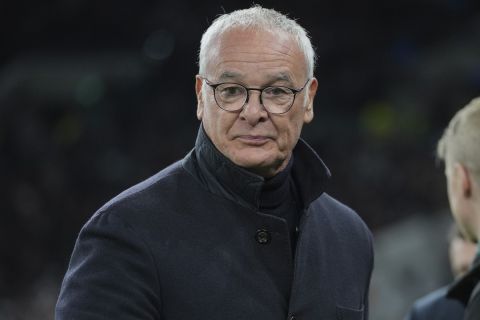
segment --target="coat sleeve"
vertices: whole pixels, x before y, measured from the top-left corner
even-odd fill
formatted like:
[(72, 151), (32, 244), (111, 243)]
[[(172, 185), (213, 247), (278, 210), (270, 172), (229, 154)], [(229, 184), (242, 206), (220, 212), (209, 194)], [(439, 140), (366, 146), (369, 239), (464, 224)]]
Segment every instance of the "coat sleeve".
[(78, 320), (123, 319), (127, 320), (140, 319), (152, 319), (161, 320), (160, 288), (156, 264), (148, 246), (131, 226), (114, 215), (103, 212), (94, 216), (83, 228), (78, 236), (68, 269), (64, 278), (56, 307), (56, 320)]

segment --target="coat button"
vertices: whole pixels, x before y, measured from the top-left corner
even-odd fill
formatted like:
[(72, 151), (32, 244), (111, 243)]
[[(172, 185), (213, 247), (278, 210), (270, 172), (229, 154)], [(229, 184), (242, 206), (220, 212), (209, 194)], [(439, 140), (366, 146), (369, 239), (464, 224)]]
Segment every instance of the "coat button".
[(271, 240), (271, 236), (269, 232), (267, 230), (263, 229), (258, 229), (255, 236), (256, 241), (260, 244), (268, 244)]

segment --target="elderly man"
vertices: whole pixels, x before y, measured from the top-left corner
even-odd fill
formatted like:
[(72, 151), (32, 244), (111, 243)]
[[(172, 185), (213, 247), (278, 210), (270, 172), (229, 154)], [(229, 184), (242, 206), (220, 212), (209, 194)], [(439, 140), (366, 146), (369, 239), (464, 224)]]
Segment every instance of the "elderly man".
[(373, 262), (371, 233), (357, 214), (322, 191), (330, 173), (316, 154), (300, 137), (302, 126), (313, 119), (313, 103), (318, 81), (313, 77), (314, 52), (304, 29), (294, 21), (275, 11), (255, 6), (249, 9), (236, 11), (217, 18), (202, 37), (199, 61), (199, 72), (195, 85), (198, 100), (197, 115), (201, 123), (195, 147), (185, 158), (116, 197), (101, 208), (81, 229), (61, 290), (56, 310), (57, 319), (169, 319), (173, 320), (224, 319), (367, 319), (368, 291)]
[[(453, 117), (439, 142), (437, 152), (439, 157), (445, 161), (445, 168), (448, 196), (451, 209), (459, 228), (466, 238), (477, 243), (480, 238), (480, 97), (473, 100)], [(467, 305), (464, 318), (468, 320), (480, 320), (480, 256), (477, 251), (477, 255), (469, 272), (454, 283), (449, 290), (448, 297), (455, 298)]]

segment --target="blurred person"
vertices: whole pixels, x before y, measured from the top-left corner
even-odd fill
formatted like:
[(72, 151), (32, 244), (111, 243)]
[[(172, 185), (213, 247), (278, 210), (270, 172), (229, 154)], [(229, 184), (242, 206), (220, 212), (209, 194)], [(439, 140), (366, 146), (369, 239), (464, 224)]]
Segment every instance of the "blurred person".
[[(463, 319), (465, 307), (458, 300), (447, 298), (448, 286), (444, 286), (415, 301), (412, 307), (405, 318), (405, 320), (459, 320)], [(449, 261), (453, 276), (456, 280), (463, 275), (469, 270), (477, 251), (477, 245), (474, 243), (465, 239), (454, 223), (450, 229), (448, 240), (449, 246)]]
[[(437, 153), (439, 158), (445, 161), (445, 170), (448, 198), (453, 216), (462, 234), (469, 240), (478, 244), (480, 236), (480, 98), (476, 98), (458, 112), (452, 119), (438, 143)], [(462, 302), (466, 307), (464, 319), (471, 320), (480, 320), (480, 256), (477, 249), (477, 254), (471, 267), (468, 272), (453, 283), (448, 292), (448, 297), (454, 298)]]
[(313, 75), (315, 54), (305, 30), (293, 20), (274, 10), (255, 6), (219, 16), (202, 36), (199, 57), (199, 73), (196, 77), (197, 116), (201, 123), (194, 149), (185, 157), (143, 182), (125, 191), (98, 210), (80, 231), (61, 289), (56, 308), (56, 319), (170, 319), (174, 320), (211, 319), (367, 319), (369, 282), (373, 266), (372, 236), (368, 228), (356, 213), (324, 192), (324, 185), (330, 176), (329, 170), (309, 145), (299, 137), (303, 126), (314, 118), (313, 103), (318, 83)]
[(477, 245), (476, 243), (466, 239), (455, 224), (452, 228), (450, 233), (449, 250), (449, 259), (453, 276), (454, 276), (454, 279), (458, 279), (462, 276), (467, 273), (470, 268), (477, 253)]

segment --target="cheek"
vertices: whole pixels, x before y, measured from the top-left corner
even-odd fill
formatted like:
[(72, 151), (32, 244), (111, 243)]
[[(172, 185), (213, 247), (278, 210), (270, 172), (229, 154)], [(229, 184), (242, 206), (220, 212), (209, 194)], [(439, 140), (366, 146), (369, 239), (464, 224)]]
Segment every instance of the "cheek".
[(204, 124), (208, 124), (211, 130), (218, 127), (218, 125), (222, 123), (220, 117), (221, 119), (221, 115), (219, 111), (221, 111), (216, 104), (216, 103), (212, 94), (208, 94), (204, 95), (204, 118), (203, 120)]
[(303, 125), (303, 118), (301, 117), (295, 117), (295, 118), (288, 120), (287, 121), (285, 125), (284, 136), (284, 141), (285, 147), (293, 148), (293, 147), (296, 143), (301, 133), (301, 132)]
[(203, 126), (205, 130), (205, 131), (209, 137), (214, 143), (216, 145), (218, 145), (219, 141), (218, 141), (221, 136), (221, 134), (219, 134), (220, 129), (218, 126), (220, 122), (221, 125), (221, 121), (219, 121), (218, 116), (216, 112), (217, 111), (212, 108), (212, 106), (207, 99), (203, 114), (202, 121)]
[(206, 131), (208, 135), (217, 146), (219, 147), (227, 142), (229, 136), (229, 132), (232, 127), (235, 123), (236, 115), (232, 113), (228, 113), (218, 108), (218, 106), (209, 104), (205, 109), (203, 123)]
[(299, 136), (298, 129), (294, 126), (290, 127), (290, 128), (283, 130), (279, 136), (279, 139), (277, 139), (277, 147), (279, 152), (285, 155), (289, 154), (292, 151), (296, 144), (298, 140), (298, 134)]

